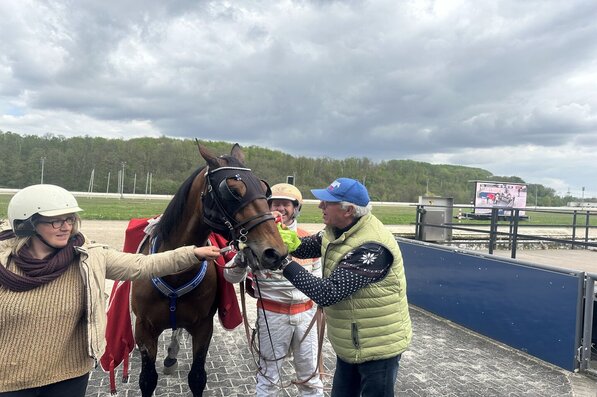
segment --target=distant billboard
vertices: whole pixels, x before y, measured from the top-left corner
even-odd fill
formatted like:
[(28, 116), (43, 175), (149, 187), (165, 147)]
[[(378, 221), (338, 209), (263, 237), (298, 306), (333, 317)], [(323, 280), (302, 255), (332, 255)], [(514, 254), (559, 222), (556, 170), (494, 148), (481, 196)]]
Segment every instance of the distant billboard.
[[(513, 212), (508, 209), (516, 208), (521, 209), (526, 208), (527, 188), (525, 184), (502, 182), (475, 181), (475, 187), (474, 214), (491, 214), (492, 208), (499, 208), (498, 215), (502, 215), (509, 216)], [(523, 216), (524, 211), (520, 211), (518, 215)]]

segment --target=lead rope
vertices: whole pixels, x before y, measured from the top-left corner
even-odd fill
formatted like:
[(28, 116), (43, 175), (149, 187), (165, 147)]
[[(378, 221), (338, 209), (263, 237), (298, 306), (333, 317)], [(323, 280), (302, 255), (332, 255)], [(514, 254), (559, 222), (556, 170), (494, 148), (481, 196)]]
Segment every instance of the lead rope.
[[(278, 373), (279, 381), (279, 387), (285, 388), (284, 383), (283, 385), (280, 368), (278, 361), (284, 358), (285, 356), (281, 357), (280, 359), (276, 358), (276, 354), (272, 339), (268, 321), (263, 304), (261, 308), (262, 311), (268, 337), (272, 351), (273, 360), (276, 366), (276, 369)], [(258, 278), (257, 274), (254, 274), (254, 278), (257, 289), (258, 296), (261, 298), (262, 296), (259, 285)], [(263, 372), (262, 375), (272, 383), (267, 377)], [(268, 359), (264, 357), (264, 362), (267, 363)], [(261, 357), (261, 348), (259, 351)]]
[[(288, 356), (286, 355), (276, 359), (274, 351), (274, 359), (280, 379), (278, 387), (285, 389), (292, 385), (299, 385), (307, 382), (319, 373), (320, 377), (323, 383), (323, 377), (331, 376), (324, 371), (323, 358), (323, 347), (325, 332), (325, 315), (322, 308), (318, 307), (308, 327), (299, 342), (299, 344), (303, 342), (315, 324), (317, 324), (316, 328), (318, 337), (317, 367), (311, 375), (305, 379), (301, 380), (293, 380), (286, 384), (282, 382), (281, 372), (278, 363), (278, 361)], [(258, 357), (262, 357), (268, 362), (267, 358), (262, 356), (260, 350), (255, 347), (255, 331), (251, 332), (251, 328), (248, 320), (245, 295), (246, 291), (244, 284), (246, 280), (239, 284), (240, 290), (243, 322), (245, 330), (245, 334), (253, 360), (259, 373), (265, 377), (270, 383), (275, 384), (269, 380), (261, 370), (258, 358), (254, 357), (256, 352)], [(267, 330), (273, 351), (273, 345), (265, 311), (262, 306), (263, 313), (266, 323)], [(261, 295), (257, 279), (256, 277), (256, 283), (259, 296)], [(327, 390), (324, 386), (323, 390)]]

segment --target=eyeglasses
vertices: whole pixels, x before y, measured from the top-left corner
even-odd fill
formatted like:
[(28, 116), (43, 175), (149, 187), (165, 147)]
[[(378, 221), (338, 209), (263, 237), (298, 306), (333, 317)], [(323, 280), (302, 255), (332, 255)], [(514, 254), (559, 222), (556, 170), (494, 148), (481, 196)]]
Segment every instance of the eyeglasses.
[(64, 219), (58, 219), (50, 221), (38, 221), (38, 223), (51, 224), (54, 229), (60, 229), (65, 223), (70, 226), (74, 225), (76, 221), (76, 217), (68, 217)]
[(325, 201), (321, 201), (321, 208), (324, 209), (325, 209), (330, 206), (336, 205), (340, 205), (340, 202), (333, 202)]

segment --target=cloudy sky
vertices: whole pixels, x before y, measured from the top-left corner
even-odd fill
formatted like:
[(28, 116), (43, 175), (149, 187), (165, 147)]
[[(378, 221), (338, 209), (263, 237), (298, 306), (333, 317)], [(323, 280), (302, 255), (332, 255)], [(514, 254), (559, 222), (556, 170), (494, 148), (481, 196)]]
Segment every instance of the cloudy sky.
[(270, 147), (298, 156), (342, 158), (363, 156), (375, 161), (401, 159), (480, 167), (498, 175), (516, 175), (531, 183), (541, 183), (565, 194), (597, 196), (597, 2), (593, 0), (485, 0), (255, 1), (139, 0), (135, 1), (91, 0), (51, 1), (1, 0), (0, 9), (0, 130), (23, 134), (118, 137), (165, 136), (227, 141)]

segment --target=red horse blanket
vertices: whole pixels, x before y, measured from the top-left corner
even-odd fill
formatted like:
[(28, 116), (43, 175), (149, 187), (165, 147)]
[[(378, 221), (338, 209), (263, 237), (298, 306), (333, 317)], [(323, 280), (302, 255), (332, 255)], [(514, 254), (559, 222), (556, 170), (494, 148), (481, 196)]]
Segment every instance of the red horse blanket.
[[(101, 358), (100, 363), (103, 370), (109, 372), (111, 393), (116, 393), (114, 369), (123, 361), (123, 381), (128, 381), (128, 360), (135, 344), (132, 329), (130, 302), (131, 281), (116, 281), (113, 286), (110, 297), (107, 311), (106, 346), (105, 352)], [(229, 331), (241, 324), (242, 318), (234, 286), (223, 277), (223, 266), (234, 256), (234, 252), (229, 252), (217, 258), (218, 289), (217, 293), (218, 307), (218, 316), (223, 327)], [(133, 253), (137, 252), (145, 236), (145, 229), (150, 218), (141, 218), (139, 219), (131, 219), (126, 229), (123, 251)], [(222, 248), (226, 246), (227, 242), (221, 235), (213, 233), (208, 237), (212, 245)]]

